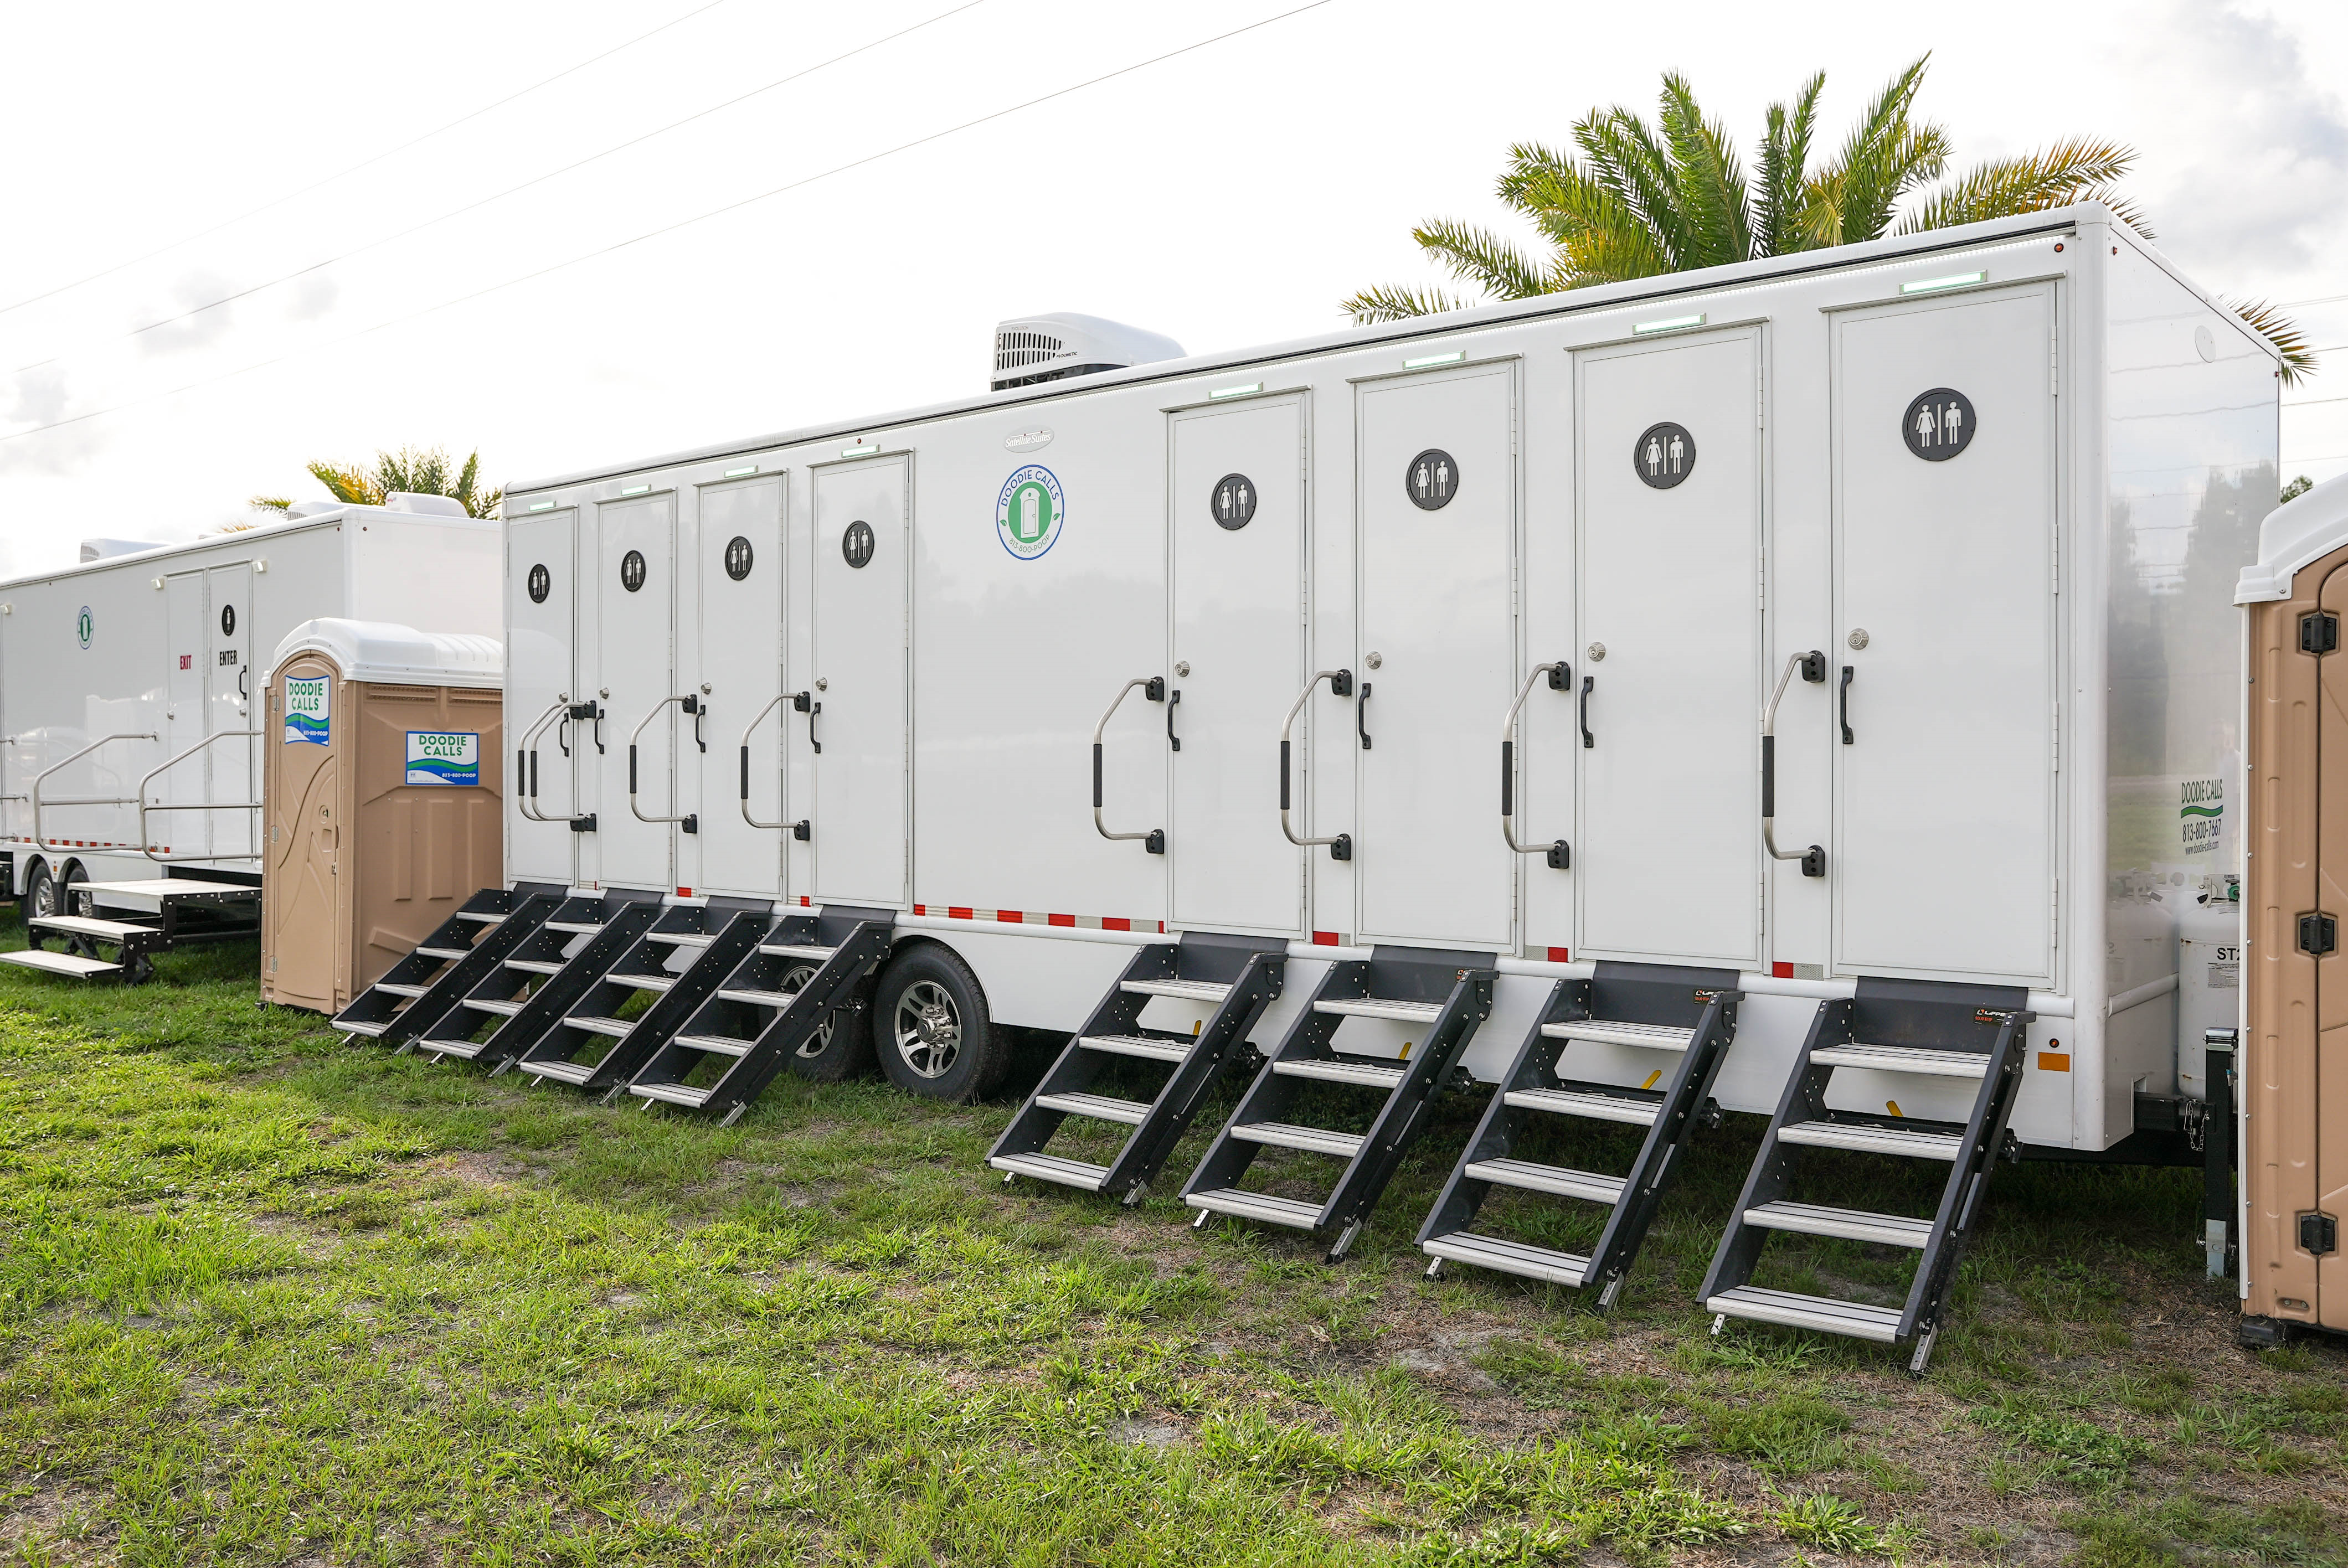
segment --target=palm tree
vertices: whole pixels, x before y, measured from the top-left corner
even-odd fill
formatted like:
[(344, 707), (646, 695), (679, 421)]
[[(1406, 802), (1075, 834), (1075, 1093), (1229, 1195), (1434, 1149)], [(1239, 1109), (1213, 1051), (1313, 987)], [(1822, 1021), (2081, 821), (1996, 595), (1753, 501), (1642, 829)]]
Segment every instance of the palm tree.
[[(1811, 166), (1824, 72), (1812, 75), (1788, 103), (1770, 105), (1749, 180), (1724, 125), (1704, 116), (1686, 78), (1666, 74), (1655, 124), (1623, 107), (1591, 111), (1571, 128), (1577, 158), (1537, 143), (1516, 143), (1497, 187), (1500, 200), (1532, 224), (1550, 249), (1535, 256), (1488, 229), (1441, 218), (1418, 226), (1413, 238), (1457, 278), (1505, 300), (1869, 241), (2096, 200), (2149, 238), (2142, 213), (2116, 189), (2136, 160), (2133, 149), (2093, 138), (2067, 138), (2040, 151), (1985, 162), (1951, 179), (1949, 133), (1913, 114), (1930, 56), (1900, 71), (1876, 97), (1830, 159)], [(1358, 324), (1461, 309), (1476, 302), (1437, 290), (1381, 284), (1343, 302)], [(2265, 302), (2227, 302), (2282, 354), (2285, 384), (2294, 384), (2316, 366), (2303, 334)]]
[[(313, 460), (307, 468), (335, 499), (352, 505), (381, 505), (393, 492), (447, 496), (460, 502), (469, 516), (484, 518), (496, 516), (502, 498), (502, 489), (479, 492), (478, 451), (471, 453), (452, 475), (450, 456), (444, 449), (403, 447), (397, 452), (379, 452), (372, 467)], [(262, 495), (251, 497), (249, 504), (257, 509), (285, 513), (294, 502), (291, 497)]]

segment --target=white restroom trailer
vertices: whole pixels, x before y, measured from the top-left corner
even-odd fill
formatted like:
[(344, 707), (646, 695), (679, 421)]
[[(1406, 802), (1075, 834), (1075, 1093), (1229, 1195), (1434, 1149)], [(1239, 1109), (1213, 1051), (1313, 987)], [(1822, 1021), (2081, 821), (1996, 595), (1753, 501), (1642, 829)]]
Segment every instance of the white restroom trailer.
[[(1554, 982), (1625, 962), (1729, 973), (1743, 1002), (1713, 1093), (1729, 1110), (1772, 1112), (1818, 1009), (1869, 979), (1994, 987), (2031, 1015), (2012, 1128), (2034, 1150), (2126, 1153), (2145, 1102), (2178, 1096), (2177, 970), (2178, 914), (2239, 871), (2240, 708), (2231, 589), (2277, 490), (2277, 362), (2268, 344), (2098, 204), (1098, 374), (514, 486), (506, 503), (507, 704), (530, 783), (507, 796), (510, 884), (889, 912), (895, 943), (942, 943), (969, 965), (997, 1022), (1076, 1030), (1142, 943), (1213, 932), (1286, 950), (1290, 975), (1254, 1037), (1277, 1037), (1327, 963), (1416, 949), (1497, 969), (1490, 1014), (1464, 1059), (1478, 1080), (1498, 1081)], [(1849, 1071), (1835, 1079), (1836, 1105), (1963, 1122), (1972, 1084)], [(1421, 1033), (1412, 1020), (1349, 1016), (1337, 1049), (1393, 1060)], [(1650, 1054), (1588, 1044), (1581, 1076), (1637, 1084)], [(1188, 1035), (1204, 1009), (1162, 996), (1146, 1020)]]
[[(259, 702), (272, 650), (294, 625), (326, 615), (403, 622), (425, 630), (494, 634), (499, 623), (498, 523), (469, 518), (443, 497), (396, 497), (389, 507), (304, 506), (290, 519), (176, 545), (92, 540), (80, 566), (0, 584), (0, 866), (32, 917), (57, 916), (68, 906), (96, 932), (105, 910), (154, 914), (171, 900), (160, 883), (257, 889), (261, 877)], [(33, 953), (10, 958), (55, 960), (62, 955)]]

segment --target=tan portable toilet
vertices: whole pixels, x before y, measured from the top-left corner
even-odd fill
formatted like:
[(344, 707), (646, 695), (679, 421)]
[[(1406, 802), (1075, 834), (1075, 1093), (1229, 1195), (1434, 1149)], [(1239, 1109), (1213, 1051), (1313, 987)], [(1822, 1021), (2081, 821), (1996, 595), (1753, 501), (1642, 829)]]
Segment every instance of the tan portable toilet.
[(2271, 513), (2261, 526), (2259, 561), (2243, 571), (2235, 600), (2247, 609), (2248, 855), (2245, 868), (2244, 1026), (2239, 1047), (2241, 1295), (2246, 1342), (2274, 1342), (2292, 1325), (2348, 1331), (2348, 476), (2326, 482)]
[(321, 618), (296, 626), (277, 647), (266, 688), (262, 979), (263, 1001), (333, 1014), (423, 940), (475, 891), (502, 884), (502, 644), (486, 636), (427, 633), (388, 623)]

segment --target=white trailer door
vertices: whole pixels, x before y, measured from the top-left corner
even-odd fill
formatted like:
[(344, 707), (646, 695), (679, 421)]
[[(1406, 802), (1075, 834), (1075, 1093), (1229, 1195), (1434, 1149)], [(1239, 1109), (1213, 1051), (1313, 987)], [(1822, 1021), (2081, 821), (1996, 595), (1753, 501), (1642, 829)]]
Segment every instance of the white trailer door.
[(1282, 717), (1306, 676), (1303, 606), (1305, 432), (1302, 400), (1282, 400), (1176, 415), (1172, 424), (1170, 731), (1180, 743), (1170, 754), (1173, 778), (1169, 845), (1176, 927), (1303, 934), (1303, 855), (1282, 835), (1273, 745)]
[(1833, 374), (1838, 641), (1831, 651), (1833, 681), (1849, 729), (1838, 732), (1837, 835), (1828, 863), (1836, 892), (1835, 951), (1838, 969), (2028, 983), (2051, 978), (2055, 854), (2054, 457), (2054, 291), (2046, 286), (1852, 313), (1835, 318)]
[[(211, 641), (207, 632), (207, 595), (202, 570), (170, 574), (165, 579), (169, 659), (164, 746), (157, 761), (179, 756), (201, 741), (206, 733)], [(212, 840), (212, 812), (169, 811), (149, 817), (149, 837), (176, 857), (208, 853)], [(198, 804), (207, 799), (207, 757), (201, 752), (174, 766), (157, 782), (149, 798), (160, 804)]]
[[(587, 759), (600, 774), (594, 851), (597, 886), (670, 890), (673, 824), (642, 821), (630, 805), (630, 742), (638, 726), (677, 690), (674, 683), (674, 497), (664, 494), (599, 507), (595, 593), (599, 608), (593, 650), (600, 663), (596, 689), (606, 714), (602, 729), (602, 751), (593, 753), (593, 726), (589, 726)], [(675, 747), (679, 738), (675, 706), (662, 709), (638, 737), (636, 805), (645, 816), (676, 815)], [(691, 745), (689, 718), (683, 741)]]
[[(1579, 649), (1532, 650), (1536, 659), (1571, 658), (1575, 703), (1586, 706), (1588, 744), (1572, 748), (1581, 760), (1580, 828), (1572, 846), (1582, 955), (1749, 966), (1759, 958), (1758, 709), (1763, 699), (1758, 585), (1761, 478), (1757, 399), (1757, 331), (1588, 352), (1576, 363)], [(1536, 711), (1554, 724), (1566, 711), (1553, 697)], [(1540, 801), (1540, 780), (1532, 777), (1527, 794)]]
[[(207, 592), (206, 734), (233, 737), (252, 728), (252, 569), (249, 561), (209, 569), (204, 574)], [(211, 801), (218, 805), (258, 801), (259, 780), (252, 738), (229, 738), (212, 742), (204, 753)], [(211, 849), (216, 857), (256, 856), (253, 813), (244, 810), (218, 810), (200, 814), (211, 820)], [(195, 772), (193, 760), (183, 765)]]
[[(786, 891), (782, 830), (750, 826), (743, 815), (741, 750), (745, 728), (780, 693), (785, 604), (782, 535), (784, 477), (777, 474), (704, 488), (699, 495), (699, 666), (709, 709), (703, 730), (710, 749), (697, 756), (702, 782), (699, 834), (687, 845), (696, 845), (700, 863), (695, 891), (775, 898)], [(749, 811), (761, 822), (787, 821), (782, 742), (797, 717), (787, 705), (766, 713), (748, 741)]]
[[(1353, 839), (1361, 938), (1506, 948), (1512, 945), (1513, 865), (1497, 825), (1494, 749), (1516, 660), (1511, 590), (1516, 534), (1513, 364), (1365, 384), (1357, 394), (1360, 606), (1355, 736), (1330, 733), (1325, 716), (1344, 710), (1321, 700), (1325, 723), (1315, 749), (1325, 759), (1336, 745), (1354, 746), (1360, 789)], [(1317, 834), (1344, 828), (1315, 821)]]
[(821, 749), (812, 754), (813, 897), (816, 901), (902, 907), (908, 901), (907, 812), (909, 585), (908, 459), (891, 456), (819, 469), (813, 477), (813, 675), (810, 696), (819, 711), (804, 716), (798, 744), (810, 733)]
[(567, 509), (510, 519), (506, 525), (508, 664), (505, 732), (516, 753), (517, 772), (509, 779), (504, 828), (508, 878), (571, 885), (575, 842), (583, 836), (571, 831), (567, 820), (579, 807), (574, 764), (582, 745), (592, 756), (593, 726), (551, 720), (536, 742), (536, 811), (556, 820), (542, 824), (521, 816), (518, 804), (527, 785), (520, 743), (531, 726), (558, 701), (582, 701), (586, 694), (573, 682), (575, 512)]

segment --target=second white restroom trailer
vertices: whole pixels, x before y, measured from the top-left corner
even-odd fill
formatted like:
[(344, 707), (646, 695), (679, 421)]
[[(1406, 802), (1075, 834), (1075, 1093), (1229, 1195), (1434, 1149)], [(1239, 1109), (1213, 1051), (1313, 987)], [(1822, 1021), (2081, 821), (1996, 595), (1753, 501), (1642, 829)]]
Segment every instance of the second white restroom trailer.
[(272, 649), (297, 623), (328, 616), (402, 622), (427, 630), (494, 635), (501, 620), (497, 522), (467, 518), (452, 500), (399, 497), (388, 507), (307, 506), (299, 518), (171, 546), (99, 541), (106, 553), (72, 569), (0, 583), (0, 856), (10, 895), (24, 898), (32, 935), (71, 939), (75, 952), (8, 954), (8, 959), (83, 975), (116, 972), (94, 949), (111, 944), (134, 973), (155, 932), (199, 906), (248, 917), (261, 881), (260, 800), (259, 701)]
[[(2175, 908), (2240, 858), (2230, 827), (2239, 748), (2230, 587), (2276, 487), (2276, 361), (2268, 345), (2096, 204), (2049, 213), (1159, 364), (516, 486), (509, 494), (509, 707), (526, 778), (509, 798), (509, 881), (577, 907), (656, 900), (680, 937), (720, 906), (832, 924), (765, 947), (819, 956), (876, 925), (887, 932), (872, 1035), (899, 1082), (947, 1096), (983, 1092), (1001, 1068), (988, 1020), (1077, 1034), (996, 1154), (997, 1168), (1128, 1194), (1148, 1177), (1225, 1049), (1251, 1037), (1273, 1059), (1188, 1186), (1191, 1204), (1351, 1238), (1433, 1090), (1460, 1070), (1502, 1089), (1478, 1143), (1504, 1148), (1527, 1105), (1657, 1128), (1634, 1178), (1532, 1177), (1505, 1157), (1464, 1160), (1445, 1204), (1469, 1214), (1492, 1184), (1620, 1201), (1624, 1246), (1702, 1102), (1771, 1116), (1783, 1139), (1950, 1161), (1950, 1199), (1896, 1236), (1923, 1250), (1917, 1298), (1886, 1320), (1791, 1306), (1778, 1317), (1888, 1339), (1926, 1337), (1986, 1164), (2007, 1149), (2126, 1153), (2144, 1100), (2177, 1095)], [(700, 1071), (642, 1032), (608, 1073), (568, 1040), (564, 1070), (673, 1103), (734, 1112), (763, 1079), (747, 1066)], [(660, 1025), (741, 1063), (790, 989), (777, 968)], [(1365, 1134), (1298, 1125), (1282, 1099), (1297, 1077), (1385, 1095)], [(1319, 1204), (1249, 1185), (1259, 1147), (1325, 1153), (1344, 1169)], [(1577, 1284), (1618, 1276), (1622, 1261), (1447, 1245), (1430, 1219), (1429, 1252)], [(1159, 1100), (1097, 1093), (1085, 1051), (1173, 1064)], [(1042, 1148), (1070, 1116), (1135, 1127), (1109, 1164)], [(1775, 1307), (1725, 1252), (1716, 1309), (1767, 1317)], [(1739, 1212), (1803, 1228), (1766, 1194), (1780, 1160)]]

